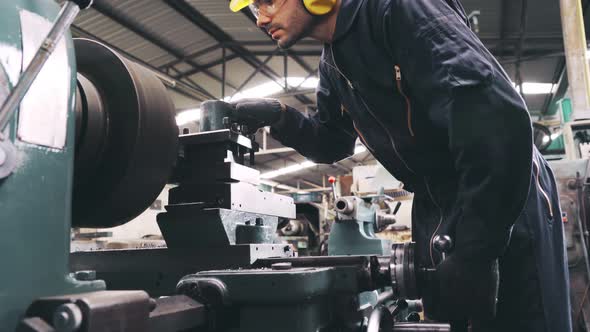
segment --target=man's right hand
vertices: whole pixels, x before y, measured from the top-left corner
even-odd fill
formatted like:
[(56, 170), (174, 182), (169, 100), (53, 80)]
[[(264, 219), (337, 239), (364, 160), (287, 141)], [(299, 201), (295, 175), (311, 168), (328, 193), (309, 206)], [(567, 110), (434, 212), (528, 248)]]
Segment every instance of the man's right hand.
[(248, 98), (240, 100), (231, 103), (234, 108), (234, 112), (233, 117), (239, 122), (248, 126), (251, 132), (263, 127), (275, 125), (281, 120), (287, 107), (276, 99), (264, 98)]

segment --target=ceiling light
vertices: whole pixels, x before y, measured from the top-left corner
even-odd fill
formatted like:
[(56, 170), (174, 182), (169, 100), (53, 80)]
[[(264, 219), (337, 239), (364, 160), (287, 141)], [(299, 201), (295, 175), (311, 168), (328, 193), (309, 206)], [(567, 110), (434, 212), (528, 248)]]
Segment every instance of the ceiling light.
[(536, 83), (526, 82), (524, 83), (523, 84), (523, 92), (526, 94), (548, 94), (552, 92), (554, 84), (550, 83)]
[(316, 165), (317, 164), (311, 161), (306, 161), (301, 163), (289, 166), (276, 170), (264, 173), (260, 175), (261, 180), (262, 179), (270, 179), (278, 177), (284, 175), (292, 173), (308, 168), (312, 167)]
[(176, 115), (176, 120), (177, 126), (182, 126), (194, 121), (195, 122), (200, 120), (200, 109), (191, 109), (183, 111)]
[[(528, 95), (547, 94), (554, 92), (555, 84), (551, 83), (540, 83), (528, 82), (524, 82), (523, 85), (523, 93)], [(512, 84), (520, 93), (520, 86), (517, 86), (513, 81)]]
[[(235, 101), (246, 98), (264, 98), (279, 93), (284, 90), (284, 87), (276, 81), (269, 81), (256, 86), (239, 92), (232, 96), (226, 96), (223, 100), (227, 102), (231, 101)], [(307, 78), (301, 77), (287, 77), (287, 84), (291, 87), (296, 87), (309, 89), (318, 87), (319, 79), (316, 77), (311, 77)], [(284, 78), (278, 81), (280, 82), (284, 82)]]
[(314, 88), (316, 88), (319, 83), (319, 79), (316, 77), (310, 77), (306, 79), (307, 78), (301, 77), (288, 77), (287, 80), (288, 85), (292, 87), (297, 87), (309, 89)]
[(241, 99), (250, 98), (262, 98), (281, 92), (284, 88), (274, 81), (270, 81), (265, 83), (264, 83), (249, 89), (243, 90), (239, 92), (232, 96), (226, 96), (224, 99), (225, 102), (236, 101)]

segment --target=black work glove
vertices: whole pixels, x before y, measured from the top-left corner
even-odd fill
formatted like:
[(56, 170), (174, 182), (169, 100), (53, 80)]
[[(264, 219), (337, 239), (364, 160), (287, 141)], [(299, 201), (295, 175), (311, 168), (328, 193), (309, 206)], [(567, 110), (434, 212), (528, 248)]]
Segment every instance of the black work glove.
[(249, 130), (253, 132), (262, 127), (275, 125), (281, 120), (286, 109), (286, 106), (281, 103), (276, 99), (264, 98), (248, 98), (231, 103), (234, 107), (234, 111), (233, 118), (235, 119), (241, 124), (248, 126)]
[(457, 255), (451, 254), (442, 262), (438, 265), (430, 281), (423, 299), (426, 315), (430, 318), (440, 321), (456, 321), (469, 320), (488, 321), (494, 318), (496, 314), (496, 303), (499, 277), (497, 260), (484, 262), (473, 259), (466, 260)]

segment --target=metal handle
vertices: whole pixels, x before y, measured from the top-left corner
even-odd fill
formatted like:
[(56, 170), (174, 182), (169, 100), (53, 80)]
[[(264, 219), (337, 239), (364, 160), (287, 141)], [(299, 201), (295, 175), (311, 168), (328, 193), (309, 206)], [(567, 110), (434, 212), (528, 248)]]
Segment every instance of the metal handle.
[(369, 320), (367, 327), (366, 332), (392, 331), (393, 327), (393, 318), (391, 314), (387, 308), (381, 305), (372, 311)]
[(443, 324), (435, 323), (437, 324), (429, 323), (395, 323), (393, 330), (395, 332), (402, 332), (400, 331), (409, 332), (449, 332), (451, 327), (447, 324)]
[(441, 253), (443, 261), (444, 260), (446, 259), (446, 255), (453, 249), (453, 242), (450, 236), (446, 235), (436, 235), (433, 240), (433, 245), (435, 249)]
[(55, 49), (58, 43), (73, 22), (80, 10), (89, 7), (93, 2), (89, 0), (84, 1), (79, 0), (77, 1), (67, 1), (60, 11), (51, 29), (28, 66), (23, 73), (18, 82), (0, 109), (0, 132), (2, 132), (14, 114), (18, 106), (26, 94), (39, 73)]

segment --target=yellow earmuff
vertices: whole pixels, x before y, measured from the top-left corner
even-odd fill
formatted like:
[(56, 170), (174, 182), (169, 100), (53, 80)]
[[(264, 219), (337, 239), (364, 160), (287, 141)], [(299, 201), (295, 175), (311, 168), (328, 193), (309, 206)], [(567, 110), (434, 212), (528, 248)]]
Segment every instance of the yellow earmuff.
[(324, 15), (330, 13), (336, 4), (336, 0), (302, 0), (305, 8), (307, 9), (310, 14), (319, 16)]

